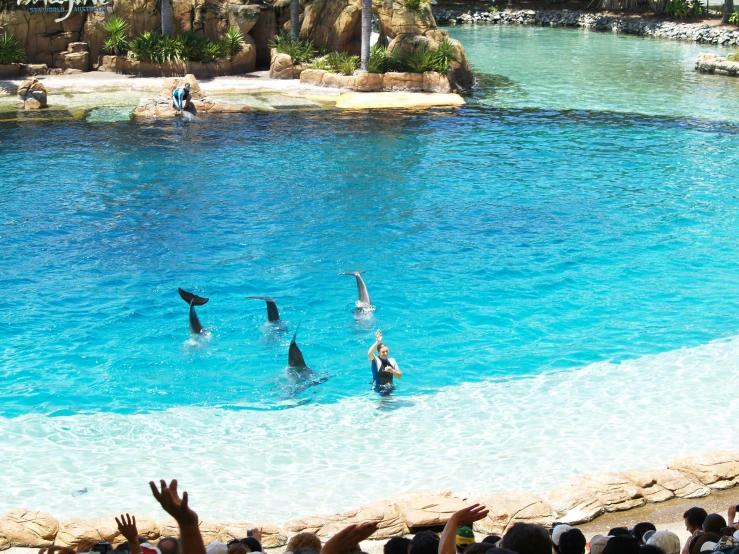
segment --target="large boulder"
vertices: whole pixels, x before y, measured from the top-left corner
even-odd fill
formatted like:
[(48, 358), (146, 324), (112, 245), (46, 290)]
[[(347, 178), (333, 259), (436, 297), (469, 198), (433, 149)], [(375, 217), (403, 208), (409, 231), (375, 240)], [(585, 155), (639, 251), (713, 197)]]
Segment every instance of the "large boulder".
[(300, 38), (312, 40), (316, 46), (324, 46), (333, 51), (346, 51), (353, 34), (360, 23), (361, 9), (361, 0), (316, 0), (306, 6), (300, 32)]
[(20, 508), (10, 511), (0, 519), (0, 536), (5, 537), (6, 541), (12, 546), (35, 548), (46, 547), (53, 543), (58, 531), (59, 525), (58, 521), (47, 513)]
[(18, 98), (17, 107), (25, 109), (39, 109), (47, 107), (47, 93), (43, 84), (36, 77), (30, 77), (22, 82), (18, 90)]
[(243, 5), (231, 2), (228, 6), (228, 17), (229, 25), (237, 27), (245, 37), (251, 31), (258, 21), (263, 7), (256, 5)]
[(383, 83), (385, 91), (398, 91), (419, 92), (423, 90), (424, 75), (420, 73), (396, 72), (389, 72), (384, 74), (384, 78)]
[(693, 476), (702, 483), (713, 489), (724, 489), (733, 487), (739, 484), (739, 451), (718, 451), (679, 458), (669, 463), (668, 468)]
[(292, 520), (286, 524), (287, 529), (294, 534), (305, 531), (316, 533), (319, 537), (329, 538), (348, 525), (374, 522), (378, 522), (378, 529), (373, 535), (373, 539), (388, 539), (392, 537), (407, 534), (409, 530), (394, 503), (390, 501), (380, 501), (363, 506), (356, 510), (333, 515), (304, 518)]
[[(454, 89), (470, 89), (474, 84), (474, 77), (464, 48), (458, 40), (449, 38), (445, 32), (435, 30), (428, 32), (424, 35), (399, 34), (388, 44), (388, 53), (406, 55), (421, 50), (436, 51), (442, 41), (446, 39), (451, 45), (458, 61), (452, 63), (448, 74), (450, 86)], [(443, 89), (437, 92), (445, 92)]]
[(402, 34), (418, 34), (423, 35), (428, 31), (437, 28), (433, 15), (430, 2), (424, 2), (418, 10), (407, 8), (405, 0), (395, 0), (390, 2), (377, 2), (376, 7), (380, 20), (381, 27), (384, 34), (392, 39)]
[(661, 502), (675, 497), (680, 498), (695, 498), (704, 497), (710, 494), (710, 489), (692, 476), (670, 469), (648, 471), (636, 469), (630, 469), (619, 474), (643, 489), (645, 499), (649, 502)]
[(290, 55), (273, 51), (272, 58), (270, 66), (269, 77), (273, 79), (294, 79), (294, 65)]
[(234, 522), (225, 522), (221, 523), (220, 541), (227, 543), (232, 540), (246, 538), (249, 530), (255, 528), (260, 528), (262, 532), (262, 537), (261, 544), (266, 548), (277, 548), (287, 544), (287, 535), (285, 530), (279, 527), (270, 524), (262, 523)]
[(73, 518), (60, 521), (58, 533), (55, 542), (63, 546), (70, 546), (75, 547), (83, 540), (101, 541), (114, 542), (120, 534), (116, 523), (113, 517), (107, 518)]
[[(204, 521), (200, 520), (198, 525), (203, 540), (206, 545), (215, 541), (219, 541), (222, 529), (222, 525), (218, 522)], [(161, 537), (167, 537), (171, 536), (178, 537), (180, 533), (178, 523), (173, 519), (164, 520), (160, 525), (159, 532)]]
[(554, 520), (554, 513), (552, 507), (541, 498), (530, 493), (519, 491), (512, 491), (484, 497), (473, 499), (474, 502), (483, 504), (488, 510), (488, 515), (483, 519), (475, 522), (474, 529), (481, 533), (503, 535), (511, 525), (518, 522), (539, 524), (545, 526), (551, 526)]
[(646, 504), (642, 489), (629, 480), (619, 475), (607, 473), (585, 475), (573, 478), (568, 484), (563, 487), (550, 491), (543, 495), (543, 499), (550, 504), (554, 510), (556, 518), (563, 523), (577, 524), (587, 522), (604, 513), (631, 509)]
[(250, 35), (245, 35), (244, 38), (245, 43), (241, 51), (236, 54), (230, 61), (232, 67), (231, 69), (233, 73), (245, 73), (252, 72), (256, 69), (257, 51), (254, 38)]
[(434, 526), (445, 525), (451, 515), (462, 508), (467, 507), (470, 503), (454, 495), (451, 491), (423, 490), (402, 494), (392, 499), (406, 526), (411, 529)]

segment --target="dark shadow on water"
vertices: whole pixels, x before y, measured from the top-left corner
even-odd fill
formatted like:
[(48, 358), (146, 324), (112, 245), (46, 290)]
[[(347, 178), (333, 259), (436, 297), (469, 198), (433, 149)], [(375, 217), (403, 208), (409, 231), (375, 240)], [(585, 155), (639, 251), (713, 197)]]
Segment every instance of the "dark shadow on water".
[(387, 396), (378, 396), (373, 400), (376, 404), (376, 409), (379, 411), (388, 412), (400, 409), (413, 407), (415, 403), (405, 398), (401, 398), (396, 396), (389, 395)]

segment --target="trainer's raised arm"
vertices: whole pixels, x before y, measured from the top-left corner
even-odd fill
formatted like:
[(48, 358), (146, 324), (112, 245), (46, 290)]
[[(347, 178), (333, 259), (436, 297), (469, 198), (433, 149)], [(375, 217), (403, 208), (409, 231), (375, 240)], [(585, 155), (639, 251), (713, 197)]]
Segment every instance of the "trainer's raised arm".
[(376, 332), (376, 340), (370, 348), (368, 352), (368, 360), (373, 361), (375, 357), (375, 351), (378, 346), (382, 341), (382, 334), (379, 328)]

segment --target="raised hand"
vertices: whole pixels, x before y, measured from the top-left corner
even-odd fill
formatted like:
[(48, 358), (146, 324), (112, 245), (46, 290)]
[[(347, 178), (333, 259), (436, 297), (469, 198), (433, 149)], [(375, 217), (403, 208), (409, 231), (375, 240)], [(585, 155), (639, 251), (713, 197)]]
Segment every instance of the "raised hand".
[(378, 343), (382, 342), (382, 334), (381, 330), (378, 329), (376, 332), (376, 340)]
[(135, 517), (128, 514), (122, 514), (119, 520), (116, 516), (115, 521), (122, 536), (131, 544), (138, 541), (138, 531), (136, 525), (136, 521)]
[(370, 537), (378, 528), (379, 522), (370, 522), (361, 524), (352, 524), (340, 531), (329, 540), (322, 548), (321, 554), (347, 554), (352, 551), (354, 547), (362, 541)]
[(161, 490), (159, 490), (153, 481), (149, 483), (153, 494), (164, 510), (172, 516), (181, 525), (198, 524), (198, 516), (188, 505), (188, 493), (183, 491), (182, 498), (178, 495), (177, 488), (177, 480), (172, 480), (168, 486), (165, 480), (160, 480)]
[(252, 535), (261, 545), (262, 542), (262, 536), (263, 538), (262, 528), (258, 528), (254, 527), (256, 528), (251, 529)]
[(456, 526), (471, 526), (474, 522), (485, 518), (488, 514), (488, 509), (484, 506), (480, 504), (475, 504), (456, 512), (451, 516), (450, 521), (454, 518)]

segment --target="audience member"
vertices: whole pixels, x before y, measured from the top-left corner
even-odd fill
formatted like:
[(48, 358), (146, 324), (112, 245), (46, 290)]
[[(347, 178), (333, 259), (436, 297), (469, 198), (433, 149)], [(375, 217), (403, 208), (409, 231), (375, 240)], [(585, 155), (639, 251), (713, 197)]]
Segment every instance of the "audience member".
[(728, 509), (728, 517), (727, 519), (728, 525), (736, 529), (739, 529), (739, 522), (735, 521), (737, 509), (738, 505), (731, 505)]
[(584, 554), (587, 542), (584, 535), (579, 529), (571, 528), (570, 530), (561, 534), (559, 538), (559, 550), (560, 554)]
[(710, 548), (706, 547), (707, 550), (712, 550), (715, 545), (721, 538), (718, 533), (708, 532), (704, 532), (692, 538), (690, 546), (690, 554), (698, 554), (705, 550), (703, 546), (707, 543), (711, 543)]
[(162, 554), (181, 554), (180, 542), (177, 538), (173, 537), (166, 537), (159, 540), (157, 544), (157, 548), (161, 551)]
[(632, 535), (639, 540), (641, 544), (645, 544), (644, 534), (648, 531), (656, 531), (655, 525), (650, 522), (642, 522), (635, 525), (631, 532)]
[(656, 530), (649, 530), (645, 532), (643, 536), (643, 541), (645, 545), (649, 539), (656, 533)]
[(708, 513), (703, 508), (697, 507), (693, 507), (686, 511), (683, 515), (686, 529), (691, 536), (689, 540), (687, 540), (682, 550), (682, 554), (689, 554), (691, 551), (692, 543), (696, 536), (703, 532), (702, 527)]
[[(295, 552), (299, 549), (305, 547), (311, 548), (317, 552), (321, 551), (322, 545), (321, 541), (316, 534), (309, 532), (302, 532), (293, 536), (288, 542), (286, 548), (286, 552)], [(407, 545), (411, 540), (398, 537), (393, 538), (385, 545), (384, 554), (407, 554)], [(406, 541), (403, 551), (393, 552), (392, 547), (399, 541)], [(388, 545), (391, 550), (388, 552)]]
[(650, 536), (647, 541), (647, 545), (655, 546), (661, 549), (666, 554), (680, 554), (680, 539), (674, 532), (664, 530), (666, 531), (657, 531)]
[[(488, 509), (479, 504), (475, 504), (454, 513), (448, 520), (440, 537), (438, 537), (437, 548), (435, 552), (430, 551), (430, 539), (426, 548), (429, 548), (428, 554), (456, 554), (458, 531), (460, 527), (471, 527), (474, 522), (485, 518), (488, 514)], [(415, 543), (419, 533), (414, 538), (409, 549), (409, 554), (426, 554), (419, 549), (416, 549)]]
[[(249, 552), (262, 552), (262, 546), (259, 539), (255, 537), (247, 537), (238, 541), (247, 548)], [(259, 537), (261, 539), (261, 533)]]
[(489, 535), (482, 539), (482, 543), (487, 543), (495, 545), (496, 544), (501, 540), (501, 537), (497, 535)]
[(726, 521), (721, 515), (716, 513), (712, 513), (707, 515), (702, 526), (704, 532), (709, 533), (715, 533), (720, 535), (722, 528), (726, 527)]
[[(295, 550), (293, 554), (318, 554), (320, 553), (313, 548), (309, 547), (305, 546), (307, 547), (301, 547), (296, 550)], [(403, 554), (408, 554), (404, 552)]]
[(638, 540), (629, 534), (627, 535), (622, 534), (620, 535), (612, 536), (608, 541), (603, 551), (603, 554), (640, 554), (640, 544)]
[(519, 522), (510, 527), (502, 538), (502, 547), (516, 552), (519, 554), (551, 554), (553, 547), (549, 534), (543, 527), (539, 525), (523, 523)]
[(613, 537), (618, 536), (632, 536), (631, 532), (625, 527), (615, 527), (617, 528), (612, 528), (608, 533), (608, 535)]
[(554, 551), (558, 554), (560, 553), (559, 544), (560, 538), (562, 534), (568, 531), (574, 529), (569, 525), (561, 523), (555, 523), (552, 529), (551, 536), (551, 540), (553, 545)]
[(488, 550), (486, 554), (517, 554), (516, 552), (503, 548), (495, 547)]
[(206, 554), (228, 554), (228, 548), (226, 544), (220, 541), (214, 541), (207, 546), (205, 550)]
[[(431, 531), (420, 531), (414, 535), (414, 536), (409, 547), (408, 554), (437, 554), (440, 550), (440, 539), (438, 535)], [(454, 551), (456, 553), (456, 545)]]
[(475, 538), (474, 533), (471, 527), (463, 526), (458, 528), (455, 539), (457, 552), (461, 554), (469, 546), (475, 544)]
[(612, 537), (601, 535), (596, 535), (589, 541), (590, 554), (602, 554), (608, 541)]
[(227, 554), (248, 554), (250, 551), (246, 546), (241, 543), (237, 541), (233, 544), (227, 545)]

